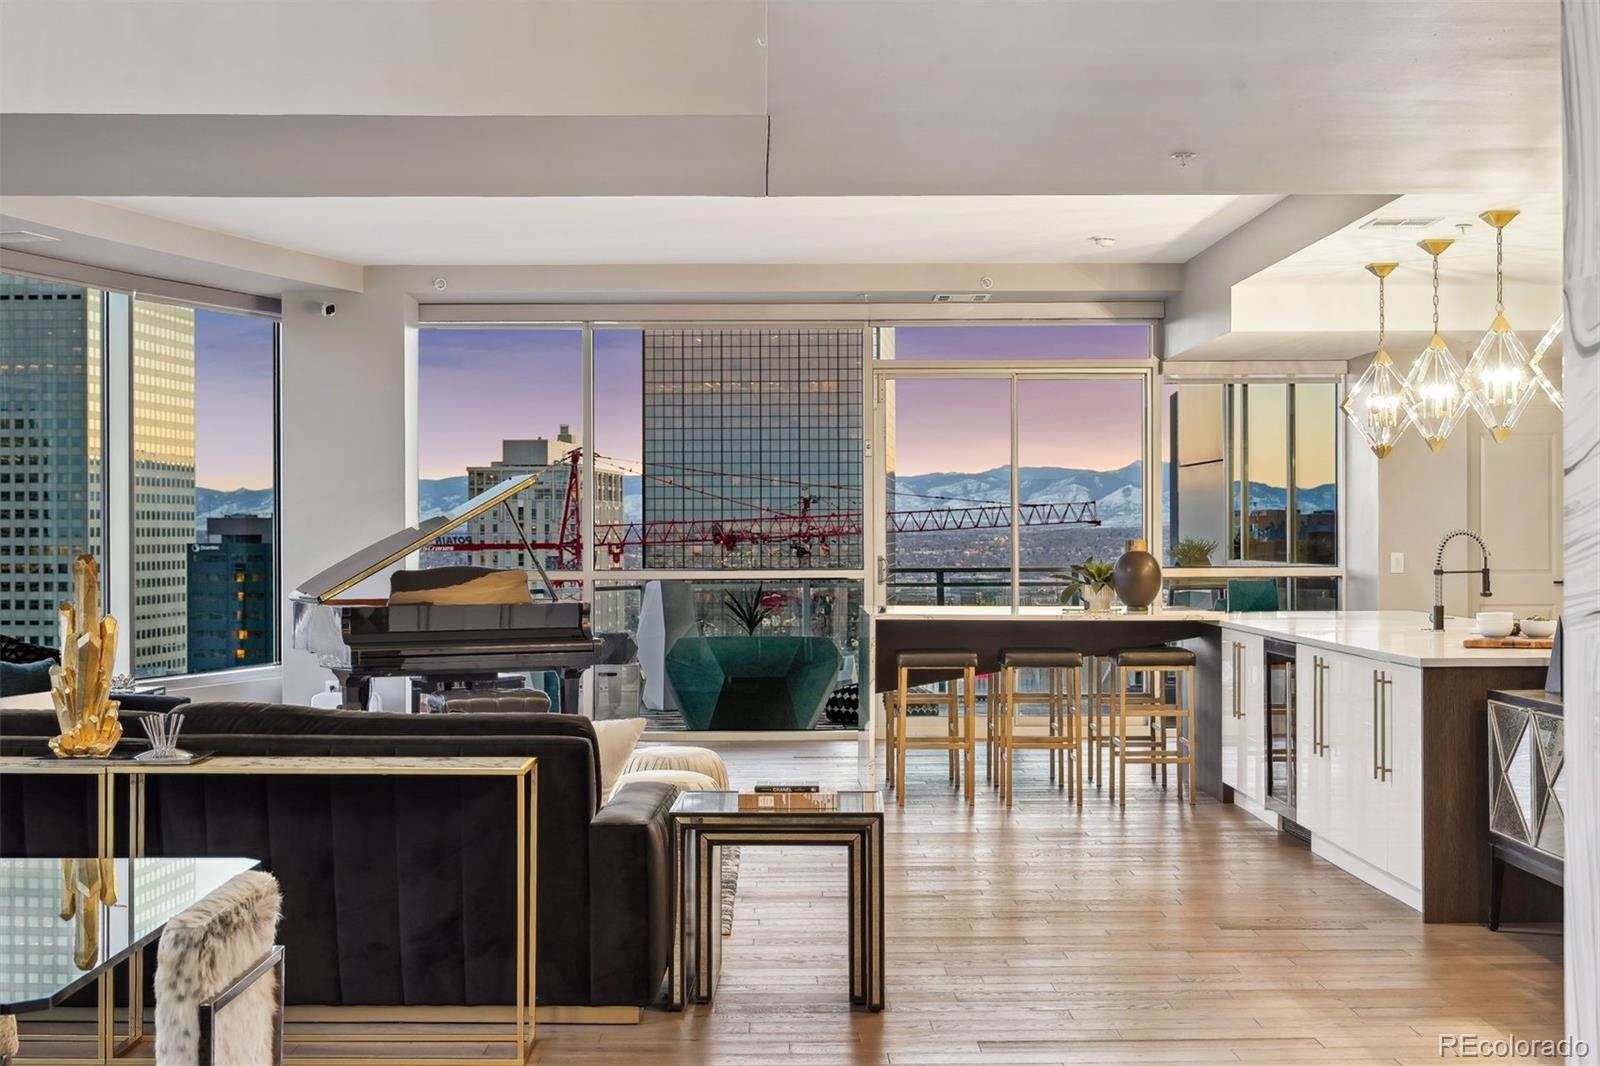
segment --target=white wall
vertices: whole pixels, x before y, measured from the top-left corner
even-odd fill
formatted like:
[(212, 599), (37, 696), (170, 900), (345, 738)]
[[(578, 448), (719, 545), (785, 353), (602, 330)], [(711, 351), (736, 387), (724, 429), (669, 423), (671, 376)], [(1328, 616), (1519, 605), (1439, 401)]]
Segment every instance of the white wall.
[[(417, 511), (415, 424), (417, 302), (400, 288), (378, 282), (361, 294), (298, 292), (284, 296), (280, 447), (282, 468), (280, 492), (284, 611), (283, 699), (305, 703), (331, 676), (308, 655), (292, 648), (292, 611), (287, 599), (302, 581), (360, 549), (415, 522)], [(333, 317), (323, 316), (319, 304), (333, 301), (337, 310)]]

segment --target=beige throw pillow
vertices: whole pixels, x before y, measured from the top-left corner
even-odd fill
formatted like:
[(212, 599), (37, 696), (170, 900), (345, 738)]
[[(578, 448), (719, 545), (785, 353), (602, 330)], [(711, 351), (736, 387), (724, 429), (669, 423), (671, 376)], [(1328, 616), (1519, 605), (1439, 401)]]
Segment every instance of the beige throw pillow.
[(608, 801), (624, 766), (628, 761), (646, 726), (644, 717), (628, 718), (592, 722), (598, 739), (601, 773), (601, 791), (603, 803)]

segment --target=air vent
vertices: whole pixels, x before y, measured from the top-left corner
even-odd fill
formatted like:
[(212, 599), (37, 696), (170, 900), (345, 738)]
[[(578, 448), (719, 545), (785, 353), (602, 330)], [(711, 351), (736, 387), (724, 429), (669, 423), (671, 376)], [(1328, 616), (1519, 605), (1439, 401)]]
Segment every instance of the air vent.
[(24, 230), (13, 230), (9, 231), (0, 231), (0, 245), (12, 245), (56, 241), (60, 239), (47, 234)]
[(1443, 221), (1443, 217), (1383, 217), (1370, 220), (1362, 225), (1360, 229), (1386, 230), (1391, 231), (1425, 229), (1435, 226)]
[(992, 294), (984, 293), (958, 293), (952, 294), (946, 293), (944, 294), (936, 294), (933, 298), (933, 302), (944, 303), (987, 303), (990, 299)]

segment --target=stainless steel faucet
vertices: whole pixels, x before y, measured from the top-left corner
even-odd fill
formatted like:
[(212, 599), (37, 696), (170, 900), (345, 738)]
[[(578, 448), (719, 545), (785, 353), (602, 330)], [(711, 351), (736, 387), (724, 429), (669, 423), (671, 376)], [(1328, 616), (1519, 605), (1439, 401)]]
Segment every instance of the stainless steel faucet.
[[(1448, 532), (1439, 543), (1434, 570), (1434, 600), (1432, 610), (1432, 628), (1437, 631), (1444, 630), (1443, 579), (1446, 574), (1481, 572), (1482, 582), (1480, 597), (1488, 598), (1492, 596), (1491, 588), (1490, 553), (1482, 537), (1474, 531), (1463, 528)], [(1444, 553), (1449, 541), (1462, 536), (1475, 540), (1481, 550), (1483, 563), (1481, 571), (1469, 569), (1457, 570), (1444, 570), (1443, 565)]]

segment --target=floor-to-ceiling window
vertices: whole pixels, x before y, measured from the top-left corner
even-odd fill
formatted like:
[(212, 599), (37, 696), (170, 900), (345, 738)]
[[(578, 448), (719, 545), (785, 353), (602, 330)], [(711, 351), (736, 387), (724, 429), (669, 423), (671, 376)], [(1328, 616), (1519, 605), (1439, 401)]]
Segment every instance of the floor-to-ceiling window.
[(124, 621), (124, 661), (138, 677), (181, 675), (275, 662), (278, 655), (275, 564), (277, 324), (274, 318), (134, 293), (5, 274), (0, 277), (0, 612), (0, 627), (7, 635), (53, 648), (58, 639), (57, 606), (72, 594), (71, 559), (87, 551), (101, 563), (104, 606)]
[(1166, 561), (1176, 600), (1194, 606), (1227, 606), (1234, 610), (1332, 609), (1341, 595), (1338, 383), (1298, 375), (1294, 380), (1181, 380), (1165, 388), (1163, 451), (1168, 460)]
[(874, 373), (881, 451), (883, 549), (878, 574), (886, 605), (1022, 607), (1067, 601), (1072, 565), (1113, 562), (1133, 539), (1152, 539), (1156, 484), (1149, 477), (1151, 391), (1155, 380), (1150, 329), (1139, 323), (907, 325), (878, 328)]

